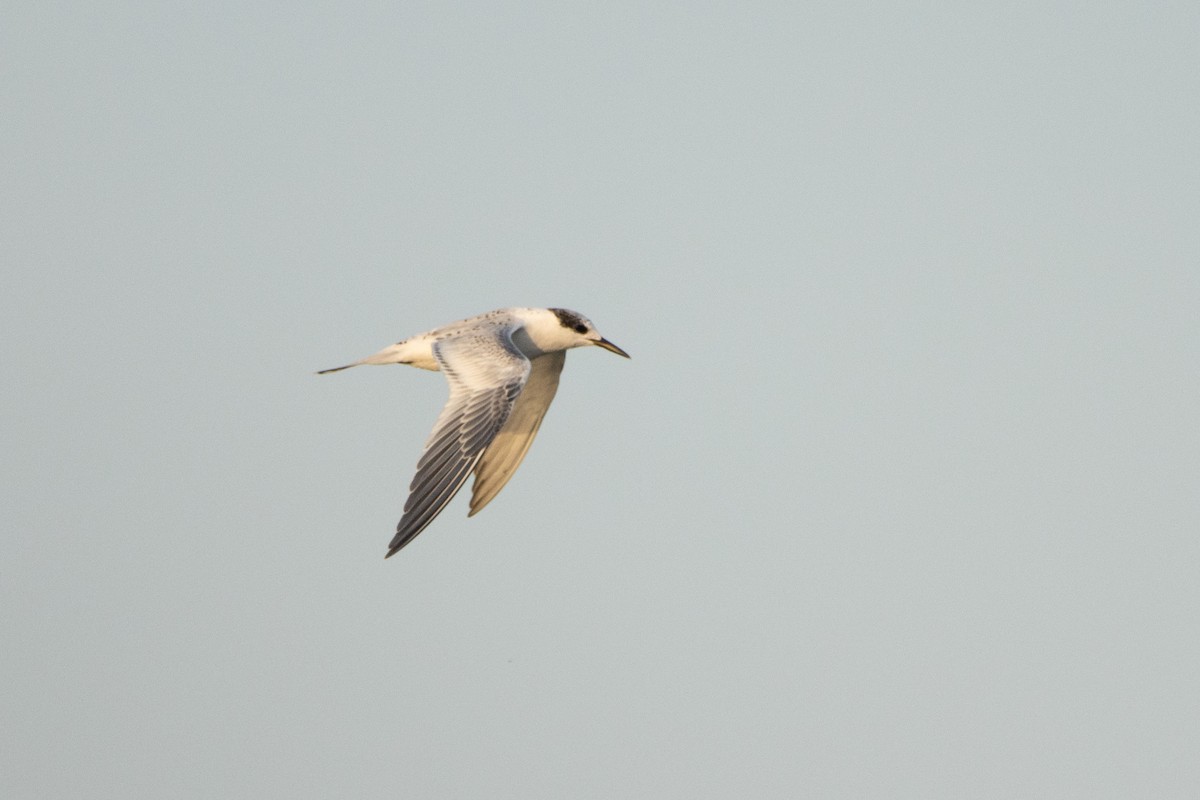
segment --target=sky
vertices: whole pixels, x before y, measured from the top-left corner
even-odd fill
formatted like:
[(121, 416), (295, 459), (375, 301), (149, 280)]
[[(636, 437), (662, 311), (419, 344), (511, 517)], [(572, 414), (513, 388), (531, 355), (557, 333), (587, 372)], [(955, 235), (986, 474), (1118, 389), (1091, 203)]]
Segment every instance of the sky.
[[(0, 416), (5, 556), (0, 574), (0, 788), (6, 798), (445, 797), (1194, 798), (1200, 790), (1200, 424), (1200, 50), (1200, 8), (1193, 3), (235, 3), (118, 3), (11, 3), (0, 31), (0, 328), (7, 355)], [(383, 560), (424, 440), (446, 396), (441, 375), (391, 366), (313, 375), (430, 328), (502, 306), (561, 306), (585, 313), (632, 361), (593, 349), (571, 351), (556, 401), (520, 472), (485, 512), (468, 520), (465, 494), (397, 557)]]

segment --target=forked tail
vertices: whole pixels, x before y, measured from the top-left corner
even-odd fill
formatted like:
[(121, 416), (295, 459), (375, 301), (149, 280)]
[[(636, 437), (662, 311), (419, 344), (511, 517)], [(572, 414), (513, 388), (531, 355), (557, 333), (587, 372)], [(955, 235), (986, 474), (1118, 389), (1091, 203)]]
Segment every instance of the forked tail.
[(335, 368), (331, 368), (319, 371), (315, 374), (321, 375), (335, 372), (347, 369), (351, 367), (358, 365), (363, 362), (356, 362), (341, 366)]
[[(387, 347), (372, 355), (346, 365), (319, 371), (315, 374), (325, 374), (339, 371), (361, 365), (381, 365), (403, 363), (412, 363), (412, 357), (409, 353), (412, 347), (411, 340), (406, 340)], [(424, 367), (428, 369), (437, 367)]]

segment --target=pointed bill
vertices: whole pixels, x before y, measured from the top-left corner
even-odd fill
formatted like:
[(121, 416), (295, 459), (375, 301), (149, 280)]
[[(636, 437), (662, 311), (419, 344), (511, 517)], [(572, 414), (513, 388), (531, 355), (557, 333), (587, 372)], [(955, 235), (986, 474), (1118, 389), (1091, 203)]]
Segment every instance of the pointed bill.
[(604, 349), (626, 358), (632, 358), (625, 351), (613, 343), (604, 338), (599, 338), (601, 339), (593, 341), (593, 344)]

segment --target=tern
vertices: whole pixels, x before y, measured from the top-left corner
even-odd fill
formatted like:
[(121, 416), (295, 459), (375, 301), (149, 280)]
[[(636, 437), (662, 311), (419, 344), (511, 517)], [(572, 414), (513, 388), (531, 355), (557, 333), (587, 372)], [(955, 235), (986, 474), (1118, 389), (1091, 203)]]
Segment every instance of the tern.
[(359, 361), (318, 372), (323, 375), (361, 365), (403, 364), (444, 373), (449, 385), (449, 398), (435, 424), (419, 460), (404, 509), (385, 558), (391, 557), (421, 533), (454, 497), (472, 473), (475, 477), (468, 517), (477, 514), (499, 493), (515, 472), (527, 452), (556, 393), (567, 349), (594, 345), (629, 359), (628, 353), (600, 335), (591, 321), (576, 312), (559, 308), (505, 308), (462, 320), (403, 340)]

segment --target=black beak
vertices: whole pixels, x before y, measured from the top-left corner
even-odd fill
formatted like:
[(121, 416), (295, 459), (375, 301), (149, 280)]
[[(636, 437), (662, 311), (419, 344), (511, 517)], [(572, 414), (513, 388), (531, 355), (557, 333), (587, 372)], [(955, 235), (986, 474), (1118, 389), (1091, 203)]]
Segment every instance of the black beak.
[(621, 356), (626, 358), (630, 358), (629, 354), (619, 347), (606, 339), (601, 338), (598, 340), (593, 340), (593, 344)]

